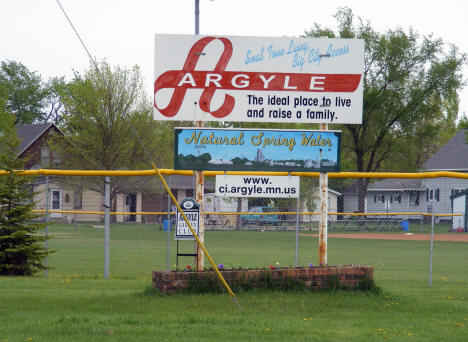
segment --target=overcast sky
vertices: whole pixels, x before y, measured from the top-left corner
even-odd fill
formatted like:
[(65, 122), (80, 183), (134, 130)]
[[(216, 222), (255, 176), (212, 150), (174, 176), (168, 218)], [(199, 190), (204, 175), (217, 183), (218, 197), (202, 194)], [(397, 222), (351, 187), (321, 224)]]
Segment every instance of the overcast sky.
[[(329, 0), (325, 1), (303, 0), (200, 0), (200, 34), (264, 36), (301, 36), (316, 23), (333, 28), (336, 23), (333, 15), (339, 7), (347, 6), (352, 9), (355, 15), (370, 21), (373, 28), (383, 33), (389, 29), (399, 27), (406, 29), (411, 27), (421, 34), (430, 34), (458, 47), (461, 52), (468, 53), (468, 0), (394, 0), (390, 1), (368, 0)], [(59, 0), (90, 52), (98, 60), (105, 59), (112, 64), (130, 67), (136, 64), (141, 67), (150, 95), (152, 87), (154, 50), (153, 43), (155, 33), (194, 34), (194, 0)], [(88, 56), (73, 32), (55, 0), (0, 0), (0, 60), (14, 60), (22, 63), (32, 71), (36, 71), (45, 79), (55, 76), (66, 76), (69, 80), (74, 70), (82, 72), (90, 66)], [(468, 89), (464, 89), (461, 94), (460, 115), (468, 112)], [(468, 67), (464, 68), (464, 80), (468, 79)]]

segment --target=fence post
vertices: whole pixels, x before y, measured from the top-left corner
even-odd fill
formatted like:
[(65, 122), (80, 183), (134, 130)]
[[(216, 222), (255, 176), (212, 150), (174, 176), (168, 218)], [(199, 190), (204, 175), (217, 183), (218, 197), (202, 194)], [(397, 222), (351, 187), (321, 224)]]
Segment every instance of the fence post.
[[(204, 211), (204, 176), (203, 171), (194, 171), (195, 175), (196, 183), (196, 187), (195, 191), (196, 201), (199, 205), (199, 213), (200, 217), (199, 222), (199, 238), (202, 243), (204, 243), (204, 222), (205, 218)], [(199, 244), (195, 241), (196, 252), (197, 256), (196, 259), (197, 265), (197, 271), (203, 271), (204, 267), (204, 254), (203, 250)]]
[(434, 235), (434, 225), (435, 221), (434, 212), (434, 207), (435, 206), (431, 205), (431, 230), (430, 249), (430, 256), (429, 275), (429, 286), (433, 285), (432, 284), (433, 260), (433, 255)]
[[(166, 266), (168, 272), (170, 269), (170, 241), (171, 221), (171, 199), (168, 193), (167, 202), (167, 235), (166, 256)], [(168, 186), (171, 191), (171, 180), (172, 178), (169, 174), (168, 179)], [(163, 229), (164, 227), (164, 220), (163, 222)]]
[(424, 221), (424, 217), (423, 213), (420, 213), (420, 233), (423, 233), (424, 229), (423, 228)]
[(327, 173), (320, 172), (320, 182), (319, 186), (320, 198), (320, 207), (319, 230), (319, 265), (327, 265), (327, 251), (328, 229), (328, 207), (327, 203), (328, 193), (328, 177)]
[(298, 251), (299, 233), (299, 220), (300, 202), (300, 198), (298, 195), (296, 203), (296, 227), (295, 246), (295, 261), (294, 266), (297, 267), (298, 265)]
[[(50, 202), (50, 197), (49, 180), (49, 176), (46, 176), (46, 191), (45, 208), (46, 218), (45, 216), (46, 221), (45, 234), (47, 238), (48, 236), (48, 231), (50, 220), (49, 208)], [(44, 262), (45, 268), (45, 278), (49, 277), (48, 276), (48, 272), (47, 268), (48, 262), (48, 258), (46, 254)], [(46, 252), (48, 249), (48, 240), (46, 240), (45, 242), (45, 246)]]
[[(319, 222), (319, 265), (327, 265), (327, 251), (328, 229), (328, 174), (320, 171), (319, 178), (320, 215)], [(328, 130), (328, 124), (320, 123), (320, 130)], [(322, 161), (321, 158), (322, 149), (320, 149), (319, 168), (321, 168)]]
[(105, 187), (105, 201), (104, 208), (105, 206), (104, 229), (104, 255), (105, 259), (104, 264), (104, 279), (109, 279), (109, 253), (110, 231), (110, 177), (106, 176), (104, 181)]
[[(430, 250), (430, 255), (429, 276), (429, 286), (433, 285), (432, 284), (433, 261), (433, 254), (434, 236), (435, 216), (434, 217), (435, 206), (435, 202), (434, 200), (432, 205), (431, 203), (431, 229)], [(434, 194), (435, 196), (435, 177), (434, 179), (434, 185), (433, 183)]]

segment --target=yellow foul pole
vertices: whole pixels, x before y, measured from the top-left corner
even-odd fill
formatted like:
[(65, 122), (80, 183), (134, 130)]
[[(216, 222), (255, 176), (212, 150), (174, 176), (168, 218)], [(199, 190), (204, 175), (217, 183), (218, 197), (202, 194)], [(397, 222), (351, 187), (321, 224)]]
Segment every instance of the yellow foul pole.
[(218, 277), (221, 282), (226, 289), (229, 295), (238, 308), (241, 309), (233, 292), (227, 283), (216, 265), (206, 249), (204, 245), (197, 235), (195, 231), (191, 225), (185, 214), (178, 203), (176, 199), (170, 190), (166, 182), (159, 171), (159, 170), (154, 162), (152, 162), (152, 165), (167, 192), (171, 198), (175, 206), (176, 206), (188, 227), (195, 238), (198, 245), (203, 251), (206, 257), (210, 262)]

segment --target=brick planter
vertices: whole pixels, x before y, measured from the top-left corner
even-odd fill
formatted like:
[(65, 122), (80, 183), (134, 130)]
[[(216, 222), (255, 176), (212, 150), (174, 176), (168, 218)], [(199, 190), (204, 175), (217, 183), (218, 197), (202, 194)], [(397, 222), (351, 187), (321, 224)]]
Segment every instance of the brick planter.
[[(220, 272), (230, 286), (236, 288), (248, 283), (250, 287), (266, 287), (267, 282), (273, 288), (282, 288), (283, 285), (294, 283), (300, 283), (310, 289), (343, 288), (352, 289), (358, 287), (360, 281), (373, 281), (373, 268), (369, 266), (352, 266), (302, 267), (295, 268), (265, 269), (224, 270)], [(179, 271), (153, 271), (152, 283), (154, 287), (162, 292), (170, 293), (179, 290), (187, 289), (189, 285), (194, 286), (201, 285), (205, 282), (212, 281), (217, 281), (219, 286), (222, 287), (214, 271), (191, 272)]]

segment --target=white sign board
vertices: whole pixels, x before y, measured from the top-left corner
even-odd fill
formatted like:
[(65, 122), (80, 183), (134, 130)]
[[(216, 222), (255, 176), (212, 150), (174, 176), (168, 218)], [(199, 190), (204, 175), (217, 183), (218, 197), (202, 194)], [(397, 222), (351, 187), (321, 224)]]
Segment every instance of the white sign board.
[(179, 35), (155, 35), (154, 116), (156, 120), (267, 122), (362, 124), (364, 53), (364, 41), (359, 39), (241, 37)]
[(215, 195), (222, 197), (259, 197), (282, 198), (298, 198), (300, 191), (300, 176), (253, 176), (247, 175), (243, 176), (237, 175), (216, 175), (216, 184)]
[[(181, 207), (190, 224), (194, 230), (197, 235), (199, 234), (199, 217), (200, 219), (199, 210), (199, 206), (194, 200), (190, 198), (186, 198), (180, 203), (180, 207)], [(174, 240), (195, 239), (190, 229), (183, 218), (181, 213), (177, 210), (177, 216), (175, 233)]]
[[(175, 235), (175, 239), (194, 239), (194, 237), (186, 223), (183, 218), (179, 211), (177, 214), (177, 222)], [(198, 236), (199, 230), (199, 211), (184, 211), (184, 212), (193, 229), (194, 229)]]

